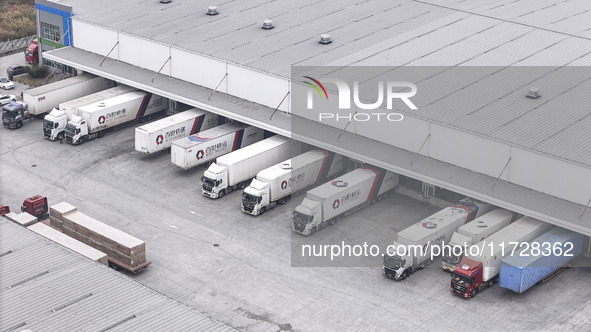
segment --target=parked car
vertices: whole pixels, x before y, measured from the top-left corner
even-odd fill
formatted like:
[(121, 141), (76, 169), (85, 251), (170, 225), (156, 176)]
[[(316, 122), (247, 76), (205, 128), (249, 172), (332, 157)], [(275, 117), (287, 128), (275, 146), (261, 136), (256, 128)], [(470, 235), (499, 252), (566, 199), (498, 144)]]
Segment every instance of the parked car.
[(12, 95), (1, 95), (0, 93), (0, 106), (6, 105), (12, 101), (16, 101), (16, 96)]
[(4, 77), (0, 77), (0, 87), (6, 90), (11, 89), (12, 89), (15, 87), (14, 83), (10, 80)]
[(11, 65), (13, 66), (9, 66), (7, 70), (7, 74), (10, 76), (14, 76), (18, 75), (23, 74), (26, 72), (25, 66), (19, 65)]

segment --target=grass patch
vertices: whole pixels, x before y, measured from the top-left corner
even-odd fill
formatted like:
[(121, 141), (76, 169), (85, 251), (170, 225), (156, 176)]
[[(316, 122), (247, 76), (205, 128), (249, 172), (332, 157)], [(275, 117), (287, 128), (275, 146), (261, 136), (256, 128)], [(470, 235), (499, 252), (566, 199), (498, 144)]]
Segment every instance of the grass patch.
[(34, 0), (0, 0), (2, 10), (0, 10), (0, 42), (3, 42), (20, 38), (36, 34), (36, 21), (34, 5)]
[(23, 74), (14, 77), (13, 80), (26, 85), (33, 87), (37, 87), (45, 84), (45, 77), (38, 78), (34, 78), (28, 74)]

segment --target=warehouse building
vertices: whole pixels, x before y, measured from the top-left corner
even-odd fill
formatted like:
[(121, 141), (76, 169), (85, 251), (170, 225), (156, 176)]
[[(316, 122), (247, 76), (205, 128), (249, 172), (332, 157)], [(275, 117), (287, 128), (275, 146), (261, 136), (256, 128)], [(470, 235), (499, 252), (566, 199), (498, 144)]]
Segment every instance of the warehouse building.
[(124, 275), (68, 249), (24, 227), (0, 217), (0, 285), (2, 289), (2, 310), (0, 322), (0, 330), (5, 331), (138, 331), (156, 330), (235, 331), (234, 329), (136, 282)]
[[(484, 2), (399, 0), (395, 1), (298, 1), (233, 1), (218, 5), (201, 1), (145, 1), (133, 3), (111, 0), (92, 2), (77, 0), (48, 1), (37, 0), (37, 10), (51, 13), (53, 7), (73, 14), (67, 18), (71, 43), (44, 53), (44, 59), (98, 75), (283, 135), (346, 155), (352, 158), (388, 169), (425, 183), (424, 190), (441, 187), (591, 236), (591, 144), (591, 111), (586, 100), (591, 82), (583, 67), (591, 64), (591, 5), (583, 0), (556, 2), (497, 0)], [(417, 110), (400, 109), (404, 121), (376, 127), (359, 122), (321, 122), (315, 114), (293, 107), (302, 78), (293, 76), (292, 66), (335, 66), (332, 75), (344, 66), (432, 67), (433, 72), (418, 82)], [(454, 66), (474, 68), (458, 84), (452, 81), (459, 69), (447, 70)], [(471, 99), (470, 107), (458, 107), (460, 100)], [(512, 68), (534, 68), (521, 75)]]

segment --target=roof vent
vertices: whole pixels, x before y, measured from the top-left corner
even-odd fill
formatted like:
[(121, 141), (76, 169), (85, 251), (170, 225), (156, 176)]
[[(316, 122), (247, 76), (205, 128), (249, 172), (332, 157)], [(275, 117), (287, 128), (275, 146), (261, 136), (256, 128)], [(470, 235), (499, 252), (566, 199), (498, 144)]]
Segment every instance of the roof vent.
[(533, 99), (537, 99), (541, 97), (540, 93), (539, 92), (539, 88), (535, 87), (530, 87), (526, 95), (526, 97)]
[(208, 8), (207, 15), (212, 16), (218, 15), (219, 13), (217, 9), (217, 6), (209, 6)]
[(273, 29), (274, 27), (272, 20), (268, 19), (263, 21), (262, 29), (267, 30)]
[(320, 36), (320, 40), (319, 43), (322, 44), (328, 44), (332, 43), (332, 41), (329, 34), (323, 34)]
[(167, 4), (172, 2), (172, 0), (160, 0), (160, 3)]
[(465, 264), (461, 266), (462, 269), (468, 271), (470, 267), (469, 265)]

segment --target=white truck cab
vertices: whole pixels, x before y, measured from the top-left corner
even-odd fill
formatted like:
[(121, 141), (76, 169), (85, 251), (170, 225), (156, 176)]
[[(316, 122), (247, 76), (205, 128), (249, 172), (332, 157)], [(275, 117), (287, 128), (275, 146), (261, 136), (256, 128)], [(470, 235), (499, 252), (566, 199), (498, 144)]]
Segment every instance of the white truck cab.
[(202, 193), (207, 196), (213, 198), (220, 198), (224, 196), (225, 192), (224, 190), (227, 188), (227, 168), (222, 166), (217, 165), (214, 161), (204, 173), (202, 180)]
[(322, 224), (319, 220), (321, 219), (321, 203), (316, 201), (311, 200), (305, 197), (300, 205), (296, 207), (293, 213), (293, 219), (292, 226), (294, 231), (301, 233), (305, 235), (310, 235), (314, 233), (319, 230), (319, 226)]
[(270, 197), (269, 192), (269, 183), (264, 182), (260, 181), (255, 178), (251, 181), (250, 185), (244, 190), (242, 198), (242, 211), (247, 212), (251, 214), (256, 216), (264, 213), (268, 209), (272, 208), (276, 202), (269, 202)]
[(44, 117), (43, 122), (43, 131), (44, 137), (51, 140), (62, 139), (65, 137), (65, 131), (67, 124), (67, 117), (65, 112), (54, 108), (51, 112)]

